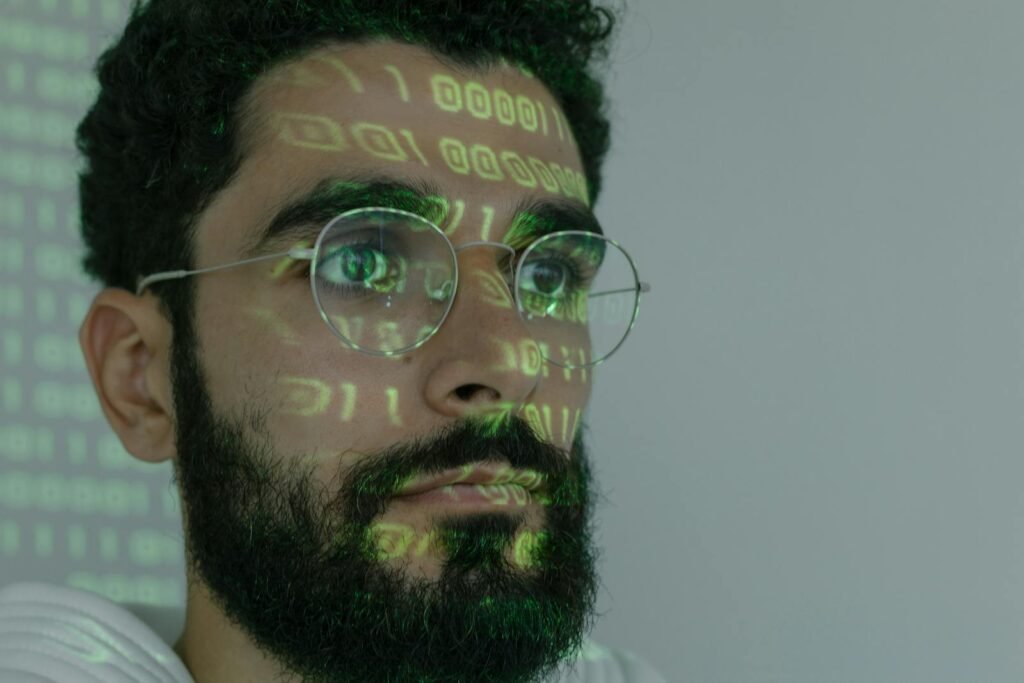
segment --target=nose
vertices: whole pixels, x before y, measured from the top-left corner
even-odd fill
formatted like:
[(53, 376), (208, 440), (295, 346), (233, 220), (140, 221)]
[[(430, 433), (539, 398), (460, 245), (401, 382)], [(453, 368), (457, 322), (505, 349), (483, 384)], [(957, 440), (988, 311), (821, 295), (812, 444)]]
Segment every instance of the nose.
[[(519, 315), (509, 284), (512, 280), (500, 262), (503, 255), (494, 248), (500, 248), (515, 253), (510, 246), (492, 242), (463, 244), (457, 250), (459, 280), (452, 306), (444, 323), (422, 350), (433, 355), (433, 366), (425, 384), (426, 400), (433, 410), (450, 417), (458, 417), (501, 409), (515, 412), (527, 401), (537, 385), (539, 374), (523, 372), (514, 364), (509, 363), (507, 349), (536, 344)], [(466, 251), (467, 247), (487, 247)]]

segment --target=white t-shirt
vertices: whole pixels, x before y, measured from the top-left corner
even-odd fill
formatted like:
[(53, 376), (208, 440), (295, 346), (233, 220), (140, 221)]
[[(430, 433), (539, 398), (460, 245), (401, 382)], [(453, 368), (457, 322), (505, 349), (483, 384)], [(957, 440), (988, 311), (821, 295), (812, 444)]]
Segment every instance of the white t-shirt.
[[(160, 636), (137, 616), (120, 605), (98, 594), (64, 586), (23, 581), (0, 589), (0, 683), (196, 683), (171, 647), (178, 634)], [(556, 683), (666, 683), (665, 679), (647, 662), (625, 651), (615, 651), (589, 641), (570, 671)]]

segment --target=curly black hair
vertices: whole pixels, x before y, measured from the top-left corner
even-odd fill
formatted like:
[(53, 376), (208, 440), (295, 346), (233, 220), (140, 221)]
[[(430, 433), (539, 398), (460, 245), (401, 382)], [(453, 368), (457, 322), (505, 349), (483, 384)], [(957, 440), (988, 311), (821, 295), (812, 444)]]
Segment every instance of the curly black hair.
[[(352, 43), (387, 38), (423, 46), (442, 58), (470, 68), (487, 68), (503, 60), (527, 68), (548, 87), (565, 112), (579, 147), (593, 203), (601, 189), (601, 166), (610, 144), (603, 86), (591, 72), (592, 63), (607, 58), (616, 17), (612, 10), (587, 0), (215, 0), (135, 0), (123, 35), (101, 55), (95, 67), (100, 86), (97, 99), (77, 128), (76, 144), (86, 163), (79, 175), (81, 222), (85, 251), (81, 264), (86, 274), (107, 286), (134, 290), (139, 276), (163, 270), (192, 268), (196, 219), (239, 170), (244, 156), (238, 141), (245, 140), (255, 125), (245, 99), (255, 79), (279, 63), (297, 59), (322, 46), (338, 42)], [(191, 310), (191, 288), (188, 277), (157, 288), (164, 314), (176, 318)]]

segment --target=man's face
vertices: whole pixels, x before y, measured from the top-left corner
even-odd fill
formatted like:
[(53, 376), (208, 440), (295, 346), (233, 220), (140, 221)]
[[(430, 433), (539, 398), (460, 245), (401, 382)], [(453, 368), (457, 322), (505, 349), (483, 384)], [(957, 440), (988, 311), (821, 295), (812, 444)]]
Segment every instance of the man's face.
[[(591, 480), (579, 431), (592, 380), (589, 369), (568, 370), (539, 361), (537, 342), (510, 301), (505, 250), (487, 245), (458, 250), (459, 287), (444, 325), (424, 345), (397, 356), (373, 356), (350, 348), (328, 329), (310, 292), (307, 264), (283, 256), (196, 278), (195, 330), (176, 330), (172, 358), (178, 458), (174, 466), (184, 505), (190, 581), (202, 583), (220, 609), (287, 670), (309, 681), (432, 680), (539, 680), (579, 643), (592, 619), (596, 580), (590, 536)], [(456, 248), (475, 241), (503, 242), (523, 219), (522, 208), (533, 201), (561, 203), (587, 213), (580, 158), (558, 105), (540, 82), (506, 65), (472, 75), (451, 69), (420, 48), (387, 42), (325, 48), (261, 78), (253, 93), (255, 131), (239, 174), (203, 215), (196, 234), (196, 269), (242, 260), (280, 209), (318, 188), (337, 201), (337, 214), (352, 207), (343, 196), (355, 187), (379, 204), (390, 200), (365, 179), (438, 187), (431, 216)], [(510, 486), (458, 487), (424, 500), (394, 496), (403, 482), (485, 464), (499, 471)], [(301, 233), (287, 233), (260, 254), (313, 244), (322, 216)], [(389, 331), (365, 315), (359, 338), (380, 343)]]

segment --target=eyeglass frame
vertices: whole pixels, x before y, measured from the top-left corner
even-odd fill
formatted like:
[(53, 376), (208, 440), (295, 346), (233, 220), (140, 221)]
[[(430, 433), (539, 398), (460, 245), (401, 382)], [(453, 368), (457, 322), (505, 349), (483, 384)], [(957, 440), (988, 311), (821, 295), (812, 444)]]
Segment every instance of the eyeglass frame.
[[(509, 251), (514, 259), (516, 250), (507, 244), (491, 241), (472, 241), (456, 247), (440, 227), (430, 220), (418, 214), (389, 207), (360, 207), (339, 214), (326, 223), (320, 232), (313, 247), (293, 247), (287, 251), (199, 269), (166, 271), (139, 277), (137, 281), (136, 296), (140, 296), (149, 285), (157, 282), (183, 278), (192, 275), (218, 271), (253, 263), (288, 257), (296, 261), (311, 260), (309, 275), (311, 291), (321, 317), (334, 335), (343, 341), (349, 347), (366, 354), (381, 357), (394, 357), (419, 348), (432, 338), (445, 323), (455, 300), (459, 284), (458, 253), (473, 246), (492, 246)], [(376, 351), (364, 348), (343, 336), (330, 321), (321, 304), (316, 284), (316, 260), (323, 238), (331, 227), (340, 220), (358, 213), (371, 211), (385, 211), (421, 221), (434, 229), (447, 245), (452, 255), (453, 271), (453, 284), (445, 312), (432, 331), (420, 341), (396, 351)], [(516, 304), (517, 313), (525, 325), (530, 321), (524, 319), (520, 300), (517, 295), (522, 266), (531, 250), (544, 240), (556, 237), (576, 234), (599, 238), (611, 243), (621, 251), (626, 258), (634, 277), (636, 287), (588, 294), (587, 298), (609, 294), (633, 291), (637, 293), (632, 316), (627, 330), (616, 346), (598, 361), (584, 365), (567, 366), (541, 355), (544, 360), (559, 367), (570, 369), (594, 367), (604, 362), (620, 348), (634, 327), (639, 311), (640, 295), (651, 291), (650, 283), (642, 282), (631, 256), (619, 243), (603, 235), (583, 230), (569, 230), (549, 233), (533, 241), (524, 251), (515, 270), (513, 281), (514, 291), (509, 292)]]

